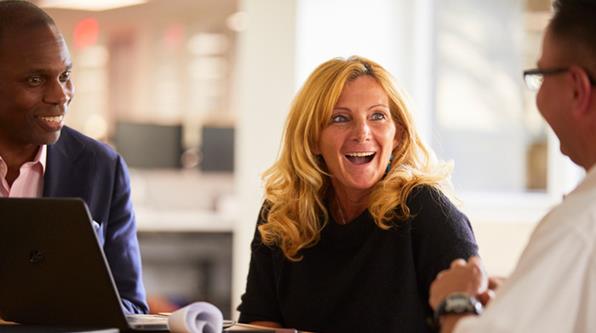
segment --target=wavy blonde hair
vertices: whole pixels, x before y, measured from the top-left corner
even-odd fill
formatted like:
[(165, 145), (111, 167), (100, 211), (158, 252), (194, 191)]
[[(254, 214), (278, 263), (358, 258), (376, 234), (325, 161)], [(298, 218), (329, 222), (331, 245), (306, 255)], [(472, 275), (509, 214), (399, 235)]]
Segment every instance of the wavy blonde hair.
[(265, 222), (258, 227), (264, 245), (278, 246), (289, 260), (296, 261), (301, 260), (300, 250), (314, 245), (319, 241), (321, 229), (328, 223), (329, 213), (325, 205), (325, 198), (329, 193), (330, 181), (324, 161), (315, 154), (321, 132), (327, 124), (346, 83), (364, 75), (373, 76), (387, 94), (392, 118), (396, 125), (400, 143), (392, 152), (393, 157), (389, 172), (373, 187), (370, 197), (369, 210), (377, 226), (383, 229), (389, 229), (395, 219), (405, 222), (410, 216), (410, 211), (405, 202), (415, 186), (425, 184), (438, 188), (448, 179), (451, 169), (449, 164), (435, 162), (429, 149), (425, 147), (415, 130), (412, 120), (402, 96), (395, 87), (389, 73), (377, 63), (358, 56), (353, 56), (347, 59), (337, 58), (321, 64), (309, 77), (293, 101), (285, 126), (284, 134), (279, 159), (262, 175), (265, 186), (265, 208), (261, 214)]

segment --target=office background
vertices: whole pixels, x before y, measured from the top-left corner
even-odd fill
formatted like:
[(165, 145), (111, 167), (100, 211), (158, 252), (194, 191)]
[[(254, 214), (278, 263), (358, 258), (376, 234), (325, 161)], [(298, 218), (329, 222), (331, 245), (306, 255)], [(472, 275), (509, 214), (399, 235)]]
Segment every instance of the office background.
[(378, 62), (392, 72), (400, 86), (408, 93), (416, 124), (439, 158), (454, 161), (453, 181), (461, 209), (471, 218), (489, 274), (507, 275), (511, 271), (536, 221), (576, 183), (583, 173), (559, 153), (556, 138), (544, 124), (534, 106), (534, 94), (524, 89), (521, 70), (536, 66), (542, 31), (549, 17), (550, 0), (184, 0), (114, 1), (114, 7), (89, 9), (76, 6), (93, 6), (94, 1), (38, 1), (55, 19), (65, 35), (73, 57), (76, 94), (67, 117), (67, 123), (89, 135), (112, 144), (125, 157), (131, 168), (133, 199), (137, 211), (147, 291), (158, 309), (199, 299), (211, 301), (221, 307), (226, 316), (233, 316), (244, 286), (250, 256), (249, 247), (262, 197), (260, 175), (277, 157), (283, 125), (293, 95), (311, 71), (322, 62), (336, 56), (362, 55)]

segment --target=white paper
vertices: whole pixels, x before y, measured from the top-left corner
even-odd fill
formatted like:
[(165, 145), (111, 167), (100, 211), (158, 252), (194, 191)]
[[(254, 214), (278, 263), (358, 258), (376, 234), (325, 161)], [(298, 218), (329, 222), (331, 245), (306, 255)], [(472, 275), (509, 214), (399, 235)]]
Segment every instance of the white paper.
[(172, 313), (169, 317), (168, 324), (170, 332), (177, 333), (221, 333), (223, 329), (223, 316), (220, 310), (212, 304), (205, 302), (196, 302), (182, 308)]

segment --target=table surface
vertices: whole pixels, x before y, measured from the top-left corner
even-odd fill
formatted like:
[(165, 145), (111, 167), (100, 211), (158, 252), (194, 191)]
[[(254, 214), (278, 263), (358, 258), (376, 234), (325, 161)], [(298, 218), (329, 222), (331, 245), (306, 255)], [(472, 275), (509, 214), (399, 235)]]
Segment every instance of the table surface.
[[(0, 320), (0, 331), (3, 333), (119, 333), (120, 329), (114, 328), (65, 327), (22, 325), (7, 322)], [(266, 333), (268, 332), (281, 333), (293, 333), (298, 331), (291, 329), (275, 329), (243, 324), (236, 324), (222, 332)], [(147, 333), (154, 333), (151, 331), (141, 331)], [(153, 332), (156, 333), (163, 333), (163, 331)], [(131, 331), (129, 332), (142, 332), (140, 331)]]

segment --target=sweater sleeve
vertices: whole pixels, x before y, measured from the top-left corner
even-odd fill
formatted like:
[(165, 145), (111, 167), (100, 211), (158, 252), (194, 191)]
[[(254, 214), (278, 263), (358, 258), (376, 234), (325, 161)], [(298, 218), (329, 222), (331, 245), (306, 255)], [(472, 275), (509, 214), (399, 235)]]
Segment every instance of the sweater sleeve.
[[(251, 257), (245, 292), (241, 299), (241, 303), (237, 309), (240, 313), (239, 322), (244, 323), (248, 323), (256, 321), (270, 321), (282, 324), (283, 320), (280, 312), (276, 289), (274, 269), (274, 250), (263, 244), (257, 227), (251, 245)], [(266, 222), (260, 213), (257, 226)]]
[(414, 259), (420, 294), (428, 300), (430, 285), (440, 271), (448, 268), (453, 260), (460, 258), (466, 259), (478, 254), (478, 247), (469, 221), (466, 216), (455, 207), (443, 193), (431, 187), (426, 186), (414, 189), (408, 202), (412, 216), (412, 234)]

